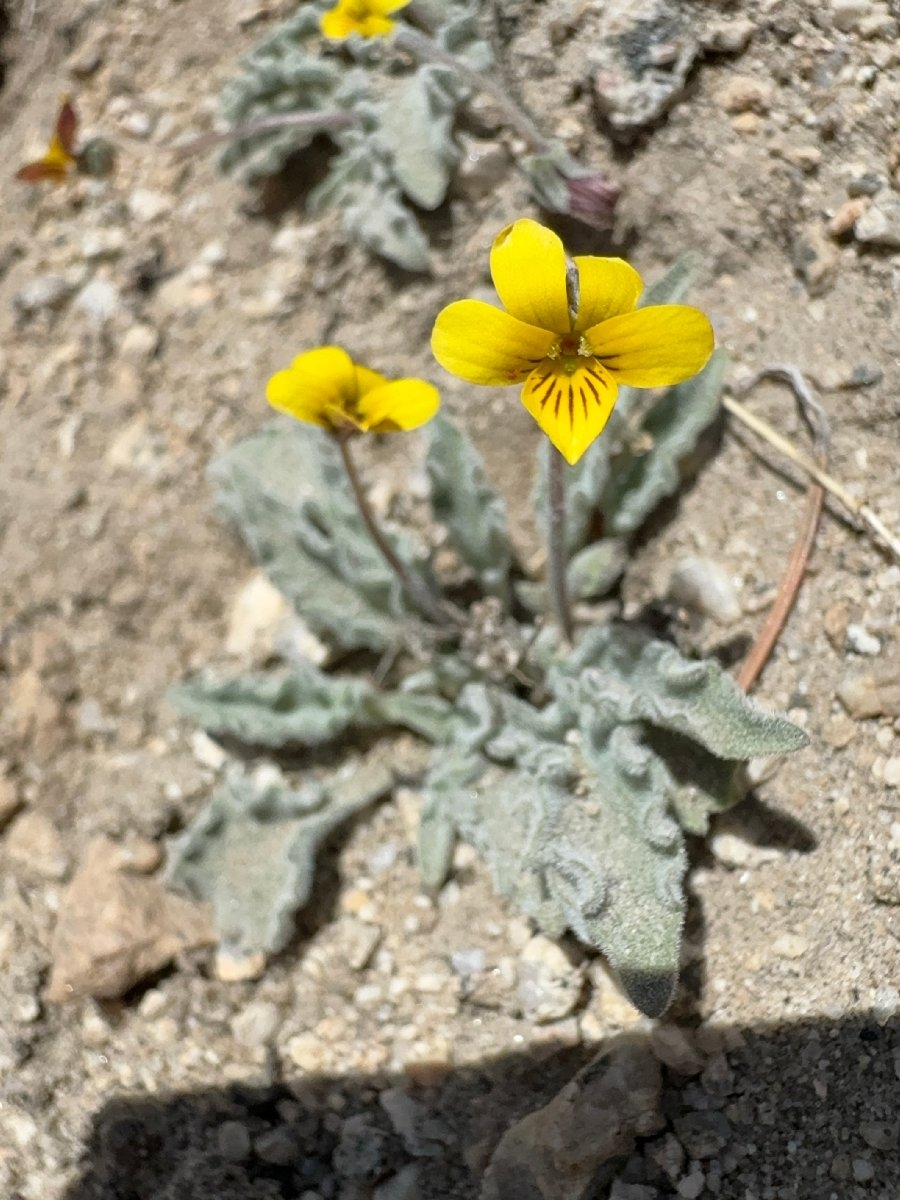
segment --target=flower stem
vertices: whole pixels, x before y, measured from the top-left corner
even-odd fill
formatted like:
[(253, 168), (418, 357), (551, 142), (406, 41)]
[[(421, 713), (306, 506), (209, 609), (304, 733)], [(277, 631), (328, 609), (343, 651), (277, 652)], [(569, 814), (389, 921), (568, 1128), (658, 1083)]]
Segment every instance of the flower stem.
[(426, 618), (440, 625), (446, 625), (452, 622), (452, 615), (422, 579), (413, 574), (397, 555), (378, 523), (363, 485), (350, 449), (350, 435), (336, 433), (335, 437), (359, 512), (369, 534), (380, 552), (399, 580), (408, 597)]
[(565, 500), (565, 460), (552, 444), (547, 442), (547, 466), (549, 501), (548, 543), (549, 579), (552, 604), (557, 621), (566, 640), (571, 643), (573, 639), (573, 630), (567, 583), (566, 515)]
[(420, 60), (427, 60), (446, 66), (454, 71), (458, 77), (476, 91), (490, 96), (503, 112), (509, 124), (528, 144), (532, 151), (539, 153), (549, 153), (554, 145), (544, 136), (533, 122), (512, 100), (501, 84), (469, 67), (427, 35), (407, 25), (403, 25), (397, 29), (393, 39), (396, 46), (407, 50)]
[(290, 127), (322, 133), (337, 132), (358, 123), (358, 119), (354, 114), (340, 110), (323, 112), (302, 110), (270, 114), (220, 132), (213, 132), (201, 135), (173, 149), (180, 158), (188, 158), (227, 143)]

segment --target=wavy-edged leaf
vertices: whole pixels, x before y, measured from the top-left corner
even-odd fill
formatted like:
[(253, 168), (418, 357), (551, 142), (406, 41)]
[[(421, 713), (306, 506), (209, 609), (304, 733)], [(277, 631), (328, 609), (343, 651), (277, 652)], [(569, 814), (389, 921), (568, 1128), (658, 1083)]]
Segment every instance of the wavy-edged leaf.
[(692, 739), (720, 758), (746, 761), (752, 758), (796, 751), (809, 743), (805, 732), (782, 716), (767, 712), (749, 698), (714, 660), (689, 661), (672, 645), (651, 639), (638, 630), (618, 625), (589, 632), (571, 656), (557, 665), (551, 673), (551, 689), (571, 711), (587, 701), (590, 708), (608, 713), (610, 721), (648, 723)]
[(360, 759), (351, 759), (337, 771), (294, 790), (279, 780), (258, 781), (234, 774), (219, 788), (185, 833), (171, 843), (169, 877), (173, 883), (212, 903), (215, 925), (222, 949), (237, 958), (280, 951), (287, 944), (294, 930), (296, 913), (309, 901), (313, 891), (317, 853), (336, 828), (389, 792), (394, 780), (388, 754), (383, 747)]

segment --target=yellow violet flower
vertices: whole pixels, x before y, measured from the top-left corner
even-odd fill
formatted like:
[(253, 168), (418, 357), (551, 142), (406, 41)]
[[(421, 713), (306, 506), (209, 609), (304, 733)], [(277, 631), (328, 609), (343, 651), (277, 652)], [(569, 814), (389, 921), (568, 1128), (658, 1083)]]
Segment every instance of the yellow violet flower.
[(493, 243), (489, 264), (495, 288), (507, 311), (474, 299), (460, 300), (443, 309), (436, 320), (431, 343), (435, 357), (446, 370), (474, 384), (498, 386), (523, 382), (522, 403), (566, 460), (573, 465), (603, 429), (615, 405), (619, 384), (651, 388), (678, 383), (701, 371), (714, 349), (714, 335), (707, 317), (697, 309), (681, 305), (635, 307), (644, 286), (638, 273), (621, 258), (577, 256), (569, 264), (560, 238), (533, 220), (521, 219), (502, 230)]
[(393, 29), (396, 23), (388, 15), (406, 6), (411, 0), (339, 0), (334, 8), (325, 13), (321, 18), (320, 27), (323, 34), (331, 39), (343, 39), (353, 34), (368, 38), (386, 35)]
[(354, 363), (347, 352), (337, 346), (326, 346), (302, 354), (294, 359), (290, 367), (277, 373), (269, 379), (266, 390), (267, 401), (276, 409), (304, 422), (314, 424), (340, 434), (358, 431), (379, 433), (414, 429), (424, 424), (435, 415), (440, 403), (438, 389), (423, 380), (411, 378), (392, 381), (367, 367)]

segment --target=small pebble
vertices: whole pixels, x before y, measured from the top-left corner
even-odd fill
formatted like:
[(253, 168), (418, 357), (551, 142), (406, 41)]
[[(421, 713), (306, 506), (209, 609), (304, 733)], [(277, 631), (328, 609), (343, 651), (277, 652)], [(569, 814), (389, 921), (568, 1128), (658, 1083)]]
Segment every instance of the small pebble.
[(805, 955), (809, 948), (809, 942), (799, 935), (791, 933), (782, 934), (772, 942), (771, 948), (773, 953), (779, 957), (790, 959), (797, 959)]
[(860, 623), (850, 623), (847, 628), (846, 639), (847, 648), (855, 653), (865, 656), (873, 657), (879, 655), (882, 649), (882, 643), (876, 636), (872, 634)]
[(559, 1020), (569, 1016), (577, 1007), (583, 990), (584, 976), (581, 968), (574, 965), (561, 947), (553, 941), (539, 934), (534, 936), (523, 949), (519, 961), (517, 996), (525, 1019), (541, 1023)]
[(250, 1157), (251, 1147), (250, 1133), (245, 1125), (238, 1121), (226, 1121), (217, 1129), (217, 1144), (219, 1152), (227, 1161), (238, 1162), (244, 1161)]
[(240, 1045), (250, 1048), (261, 1046), (270, 1041), (278, 1027), (280, 1019), (278, 1009), (271, 1001), (258, 1000), (252, 1002), (235, 1017), (232, 1027), (235, 1039)]

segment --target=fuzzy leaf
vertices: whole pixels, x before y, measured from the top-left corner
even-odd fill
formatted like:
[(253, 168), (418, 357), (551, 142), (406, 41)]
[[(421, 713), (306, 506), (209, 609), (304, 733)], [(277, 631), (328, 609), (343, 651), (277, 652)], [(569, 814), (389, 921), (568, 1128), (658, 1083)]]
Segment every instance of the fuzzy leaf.
[(573, 556), (568, 566), (567, 577), (571, 601), (603, 598), (611, 590), (624, 572), (627, 561), (627, 548), (621, 539), (605, 538), (586, 547)]
[[(537, 711), (522, 703), (475, 686), (466, 689), (458, 705), (459, 723), (455, 748), (437, 748), (426, 788), (425, 858), (431, 869), (447, 860), (439, 851), (449, 843), (449, 825), (478, 849), (487, 862), (497, 891), (519, 905), (552, 938), (571, 928), (582, 940), (608, 954), (635, 1003), (654, 1016), (667, 1005), (676, 978), (683, 903), (680, 886), (684, 856), (679, 830), (668, 814), (668, 775), (650, 751), (638, 745), (634, 732), (620, 727), (609, 739), (587, 711), (583, 767), (564, 742), (563, 714)], [(472, 766), (481, 754), (481, 771)]]
[(622, 536), (634, 533), (662, 499), (676, 492), (680, 484), (679, 464), (694, 448), (703, 431), (712, 423), (718, 413), (723, 382), (728, 363), (725, 350), (716, 350), (707, 366), (694, 378), (667, 390), (647, 413), (642, 424), (642, 432), (650, 439), (651, 449), (641, 457), (625, 456), (613, 464), (604, 491), (602, 506), (608, 530)]
[(436, 517), (447, 529), (451, 543), (473, 570), (485, 592), (507, 600), (509, 594), (509, 578), (513, 557), (508, 535), (504, 503), (487, 481), (482, 462), (471, 442), (459, 427), (444, 417), (438, 417), (431, 424), (426, 465), (430, 480), (432, 506)]
[[(624, 571), (627, 561), (627, 549), (622, 539), (606, 538), (588, 545), (576, 553), (569, 563), (567, 577), (570, 601), (574, 602), (601, 599), (612, 589)], [(549, 605), (549, 590), (546, 581), (517, 580), (514, 586), (515, 594), (520, 603), (534, 613), (545, 613)]]
[(394, 780), (388, 754), (383, 748), (359, 760), (351, 760), (336, 772), (293, 791), (280, 782), (261, 783), (235, 774), (217, 791), (186, 832), (170, 845), (170, 880), (195, 896), (212, 902), (215, 925), (223, 949), (239, 956), (279, 952), (293, 934), (295, 916), (313, 894), (316, 855), (333, 831), (355, 814), (389, 792)]
[(673, 813), (684, 832), (702, 837), (708, 832), (711, 817), (732, 807), (745, 797), (749, 789), (745, 763), (716, 758), (692, 741), (660, 729), (645, 730), (645, 740), (661, 757), (670, 773), (670, 794)]
[(589, 632), (571, 656), (551, 671), (551, 690), (565, 703), (574, 707), (589, 699), (595, 710), (604, 712), (611, 723), (642, 721), (695, 740), (719, 758), (747, 761), (752, 758), (795, 751), (809, 743), (805, 732), (780, 715), (767, 713), (748, 697), (714, 660), (691, 661), (683, 657), (674, 646), (650, 639), (640, 631), (621, 625)]
[[(313, 631), (345, 649), (365, 647), (377, 650), (400, 644), (419, 624), (396, 579), (369, 538), (353, 502), (334, 447), (320, 431), (281, 422), (237, 444), (213, 462), (209, 473), (217, 486), (220, 506), (236, 523), (256, 559)], [(421, 569), (406, 538), (393, 538), (394, 547), (402, 559), (415, 570)]]
[(447, 68), (424, 66), (402, 82), (380, 108), (380, 135), (389, 149), (394, 176), (405, 194), (423, 209), (434, 210), (444, 200), (459, 153), (451, 137), (457, 103), (442, 78)]
[(189, 680), (169, 688), (167, 699), (177, 709), (214, 736), (234, 738), (250, 746), (277, 748), (294, 745), (313, 747), (329, 742), (349, 728), (373, 724), (366, 706), (373, 690), (361, 680), (329, 676), (311, 665), (286, 675), (250, 674), (220, 681), (200, 679)]
[(341, 136), (342, 151), (332, 163), (329, 176), (309, 197), (310, 211), (321, 211), (326, 205), (340, 208), (346, 229), (378, 254), (406, 270), (420, 272), (428, 269), (430, 256), (427, 242), (412, 212), (403, 204), (400, 191), (393, 179), (387, 153), (378, 138), (352, 130)]
[(677, 304), (682, 302), (688, 293), (702, 262), (699, 254), (692, 251), (683, 255), (674, 263), (663, 277), (645, 289), (638, 303), (638, 307), (667, 304)]

